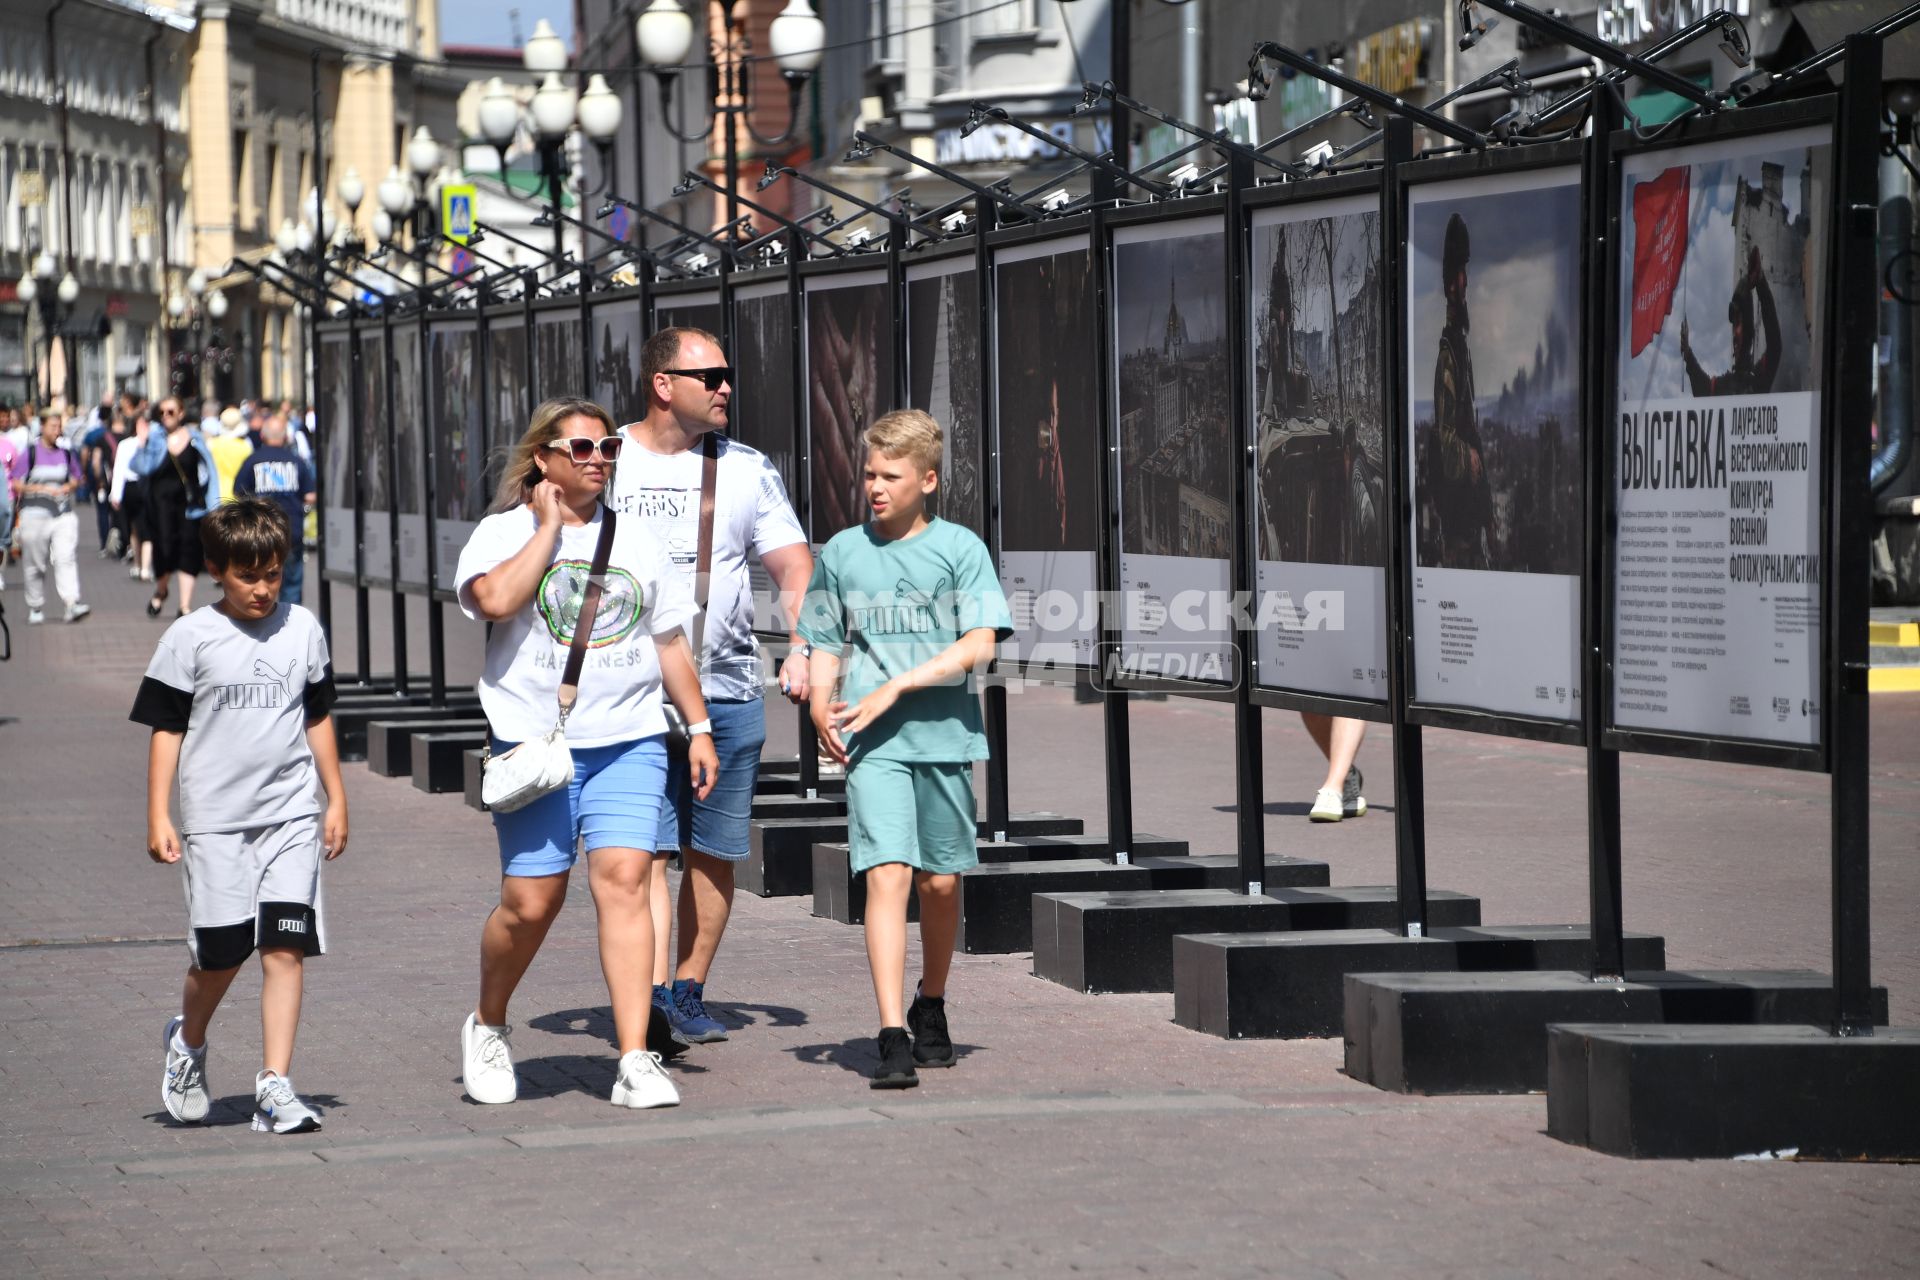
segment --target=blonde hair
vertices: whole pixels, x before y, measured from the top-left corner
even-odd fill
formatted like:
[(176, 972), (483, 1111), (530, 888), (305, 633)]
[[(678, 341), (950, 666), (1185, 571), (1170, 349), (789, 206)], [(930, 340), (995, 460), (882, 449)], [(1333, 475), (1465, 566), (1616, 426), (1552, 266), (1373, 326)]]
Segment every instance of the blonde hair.
[(617, 427), (608, 411), (594, 402), (583, 398), (562, 397), (548, 400), (537, 407), (526, 431), (512, 448), (502, 474), (490, 512), (497, 513), (506, 511), (525, 502), (530, 489), (542, 478), (535, 459), (547, 444), (560, 438), (561, 425), (574, 416), (587, 416), (600, 422), (609, 436), (616, 433)]
[(867, 448), (893, 458), (910, 457), (921, 471), (939, 471), (943, 453), (943, 430), (929, 413), (916, 409), (892, 410), (874, 421), (864, 434), (864, 442)]

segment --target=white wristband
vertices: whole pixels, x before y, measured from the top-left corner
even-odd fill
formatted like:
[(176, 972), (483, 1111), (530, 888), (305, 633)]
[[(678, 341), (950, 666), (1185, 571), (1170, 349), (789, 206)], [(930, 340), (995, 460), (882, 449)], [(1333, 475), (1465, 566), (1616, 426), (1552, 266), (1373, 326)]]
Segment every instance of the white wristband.
[(689, 736), (705, 734), (711, 736), (712, 732), (712, 722), (710, 718), (688, 725)]

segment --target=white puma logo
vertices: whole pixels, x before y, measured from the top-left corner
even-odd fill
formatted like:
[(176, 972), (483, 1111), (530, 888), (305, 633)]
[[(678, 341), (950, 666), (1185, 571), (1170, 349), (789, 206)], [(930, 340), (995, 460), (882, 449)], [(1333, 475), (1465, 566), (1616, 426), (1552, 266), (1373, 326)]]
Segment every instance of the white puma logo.
[(272, 677), (290, 700), (293, 696), (295, 691), (292, 685), (292, 678), (299, 665), (298, 660), (291, 660), (287, 670), (284, 674), (276, 670), (262, 658), (256, 658), (253, 667), (253, 674), (260, 677)]

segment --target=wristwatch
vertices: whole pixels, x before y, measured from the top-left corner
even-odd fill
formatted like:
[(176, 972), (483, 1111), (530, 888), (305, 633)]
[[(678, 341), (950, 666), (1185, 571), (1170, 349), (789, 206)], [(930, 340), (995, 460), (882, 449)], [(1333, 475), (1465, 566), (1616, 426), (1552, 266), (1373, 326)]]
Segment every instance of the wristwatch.
[(712, 735), (712, 720), (708, 718), (688, 725), (687, 731), (689, 736), (700, 735)]
[(805, 659), (810, 659), (814, 652), (814, 646), (809, 642), (802, 642), (798, 647), (793, 649), (791, 652)]

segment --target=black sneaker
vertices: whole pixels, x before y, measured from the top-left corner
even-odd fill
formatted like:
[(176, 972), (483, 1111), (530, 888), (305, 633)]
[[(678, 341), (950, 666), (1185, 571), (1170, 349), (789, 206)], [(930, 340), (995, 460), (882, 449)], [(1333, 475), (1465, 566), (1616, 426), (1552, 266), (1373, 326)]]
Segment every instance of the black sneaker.
[(887, 1027), (881, 1029), (877, 1041), (879, 1062), (869, 1083), (872, 1089), (914, 1088), (919, 1083), (909, 1036), (903, 1027)]
[(1367, 806), (1362, 791), (1364, 784), (1363, 775), (1357, 766), (1351, 766), (1345, 778), (1341, 797), (1342, 801), (1342, 813), (1344, 817), (1357, 817), (1366, 814)]
[(915, 1062), (921, 1067), (940, 1068), (952, 1067), (956, 1059), (947, 1023), (943, 997), (926, 997), (917, 993), (906, 1015), (907, 1028), (913, 1038), (912, 1053)]

